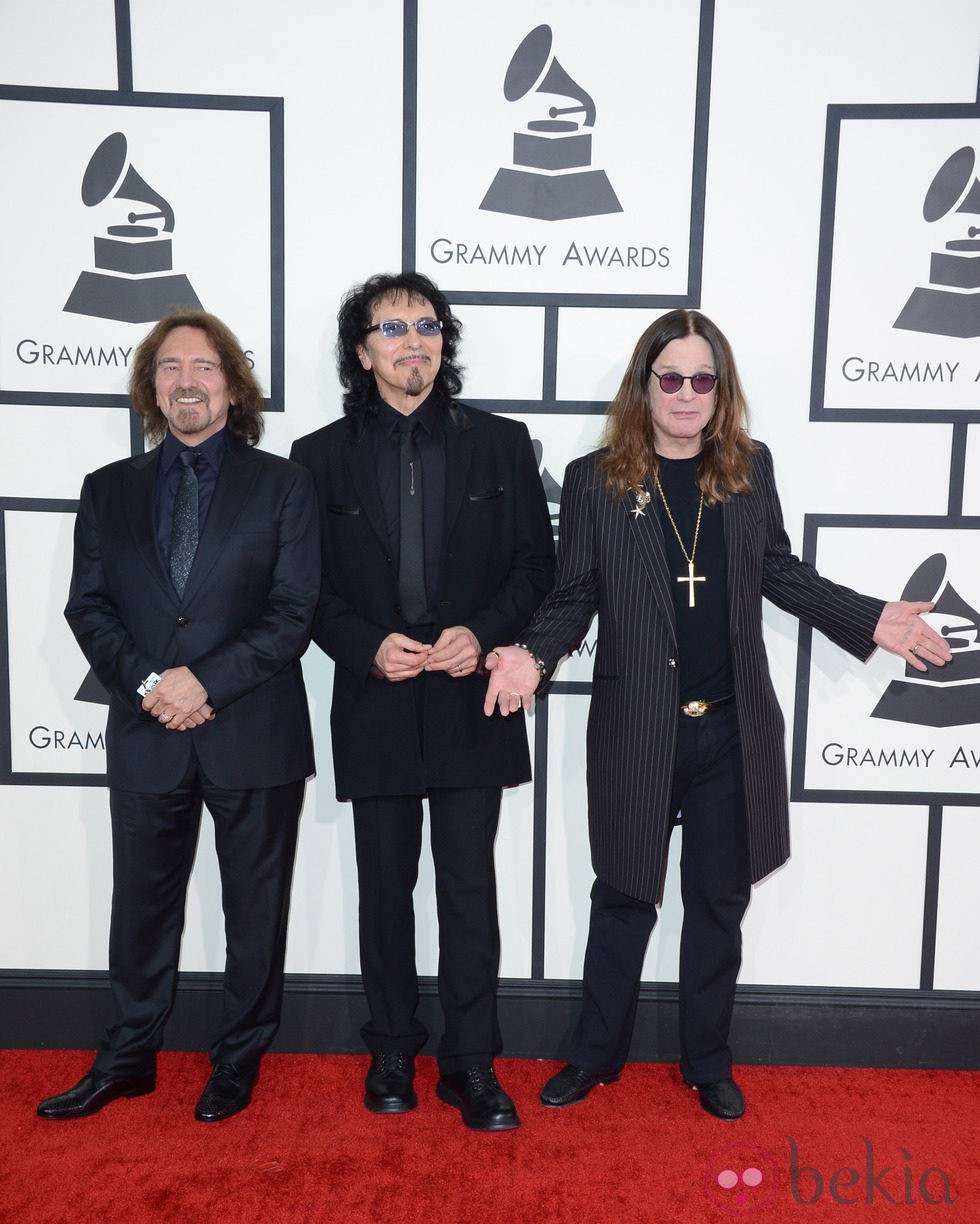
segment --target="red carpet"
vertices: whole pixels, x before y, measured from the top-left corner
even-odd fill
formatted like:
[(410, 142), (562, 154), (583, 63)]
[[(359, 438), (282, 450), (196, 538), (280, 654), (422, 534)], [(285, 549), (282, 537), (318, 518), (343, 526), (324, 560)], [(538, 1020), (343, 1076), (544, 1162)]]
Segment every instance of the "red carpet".
[(365, 1112), (360, 1101), (367, 1058), (276, 1055), (267, 1058), (250, 1109), (223, 1124), (196, 1124), (191, 1113), (209, 1070), (204, 1054), (161, 1054), (155, 1094), (113, 1103), (96, 1117), (65, 1123), (44, 1122), (34, 1115), (38, 1099), (71, 1086), (89, 1066), (89, 1053), (0, 1051), (0, 1219), (5, 1224), (204, 1222), (211, 1224), (481, 1222), (604, 1224), (625, 1222), (774, 1221), (923, 1220), (980, 1222), (980, 1072), (889, 1071), (740, 1066), (736, 1074), (750, 1104), (741, 1123), (723, 1123), (702, 1112), (672, 1066), (631, 1063), (620, 1083), (596, 1089), (584, 1104), (550, 1111), (537, 1104), (537, 1091), (557, 1064), (501, 1059), (496, 1066), (523, 1119), (520, 1130), (482, 1135), (463, 1128), (457, 1112), (435, 1099), (435, 1060), (419, 1060), (417, 1111), (383, 1118)]

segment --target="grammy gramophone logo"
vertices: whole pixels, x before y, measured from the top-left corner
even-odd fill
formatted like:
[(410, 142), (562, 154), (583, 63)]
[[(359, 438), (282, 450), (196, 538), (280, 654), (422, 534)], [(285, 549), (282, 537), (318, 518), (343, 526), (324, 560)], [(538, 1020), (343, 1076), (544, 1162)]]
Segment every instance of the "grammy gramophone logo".
[(925, 675), (907, 664), (904, 679), (891, 681), (872, 713), (872, 717), (921, 726), (944, 728), (980, 723), (980, 614), (960, 596), (946, 578), (947, 560), (944, 554), (938, 553), (927, 558), (912, 574), (902, 594), (905, 600), (935, 602), (929, 617), (951, 648), (953, 659), (942, 668), (931, 668)]
[[(956, 234), (939, 250), (934, 250), (931, 257), (929, 285), (915, 287), (892, 327), (916, 332), (961, 338), (980, 337), (980, 227), (956, 222)], [(936, 223), (951, 214), (954, 222), (961, 214), (968, 218), (980, 215), (980, 181), (976, 174), (976, 152), (971, 146), (964, 146), (954, 152), (938, 170), (924, 198), (922, 213), (925, 222)]]
[(94, 270), (82, 270), (64, 308), (65, 312), (132, 323), (157, 321), (175, 306), (202, 307), (186, 275), (174, 272), (171, 234), (175, 226), (175, 213), (168, 201), (145, 182), (129, 161), (126, 135), (117, 131), (104, 139), (91, 157), (82, 180), (81, 199), (90, 209), (110, 199), (145, 206), (144, 210), (123, 212), (123, 223), (112, 224), (94, 238)]
[(515, 51), (505, 75), (503, 90), (506, 101), (514, 103), (530, 95), (549, 95), (573, 104), (548, 106), (546, 115), (528, 122), (525, 129), (513, 133), (513, 167), (500, 167), (480, 206), (481, 210), (550, 221), (623, 212), (622, 207), (604, 170), (592, 168), (592, 131), (596, 118), (596, 105), (589, 93), (574, 81), (552, 54), (552, 29), (543, 23), (530, 31)]

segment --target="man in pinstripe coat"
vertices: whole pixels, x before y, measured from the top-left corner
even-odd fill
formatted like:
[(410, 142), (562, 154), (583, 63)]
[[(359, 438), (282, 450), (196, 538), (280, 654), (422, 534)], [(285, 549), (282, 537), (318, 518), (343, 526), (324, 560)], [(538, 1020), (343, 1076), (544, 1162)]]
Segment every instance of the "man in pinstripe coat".
[(490, 651), (486, 711), (516, 712), (564, 655), (580, 644), (595, 613), (599, 618), (587, 743), (589, 827), (595, 881), (584, 971), (582, 1012), (573, 1036), (570, 1062), (541, 1090), (544, 1105), (563, 1106), (582, 1100), (596, 1084), (617, 1080), (628, 1055), (644, 957), (661, 895), (668, 839), (679, 813), (682, 824), (681, 890), (684, 907), (679, 973), (681, 1073), (707, 1111), (726, 1120), (741, 1117), (745, 1102), (732, 1077), (728, 1037), (741, 954), (741, 924), (753, 884), (781, 865), (790, 854), (783, 721), (768, 671), (762, 633), (762, 596), (794, 614), (864, 661), (881, 644), (922, 670), (950, 659), (949, 647), (920, 617), (930, 603), (886, 603), (832, 583), (793, 555), (783, 525), (769, 451), (745, 431), (746, 406), (729, 343), (715, 325), (700, 313), (678, 309), (657, 319), (641, 337), (608, 415), (604, 449), (569, 464), (563, 485), (557, 583), (517, 645)]

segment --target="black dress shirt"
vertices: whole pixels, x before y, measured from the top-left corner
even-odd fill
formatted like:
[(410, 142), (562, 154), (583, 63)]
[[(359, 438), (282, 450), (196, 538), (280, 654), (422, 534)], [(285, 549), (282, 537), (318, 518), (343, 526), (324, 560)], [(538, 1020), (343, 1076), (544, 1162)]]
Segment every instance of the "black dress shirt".
[(199, 533), (203, 531), (221, 465), (227, 446), (227, 431), (223, 428), (195, 448), (189, 448), (168, 431), (162, 445), (155, 490), (155, 503), (158, 545), (164, 564), (169, 567), (174, 508), (177, 492), (184, 469), (177, 457), (185, 449), (195, 449), (201, 456), (195, 469), (198, 481), (198, 509)]
[[(425, 545), (425, 579), (427, 600), (430, 611), (422, 623), (431, 623), (434, 618), (431, 612), (439, 596), (444, 539), (446, 464), (443, 399), (434, 391), (411, 413), (411, 419), (418, 422), (416, 444), (422, 469), (423, 511), (423, 530)], [(377, 395), (376, 402), (377, 411), (370, 419), (371, 439), (377, 471), (381, 501), (393, 557), (398, 557), (400, 541), (400, 474), (399, 470), (400, 436), (399, 426), (405, 417)]]

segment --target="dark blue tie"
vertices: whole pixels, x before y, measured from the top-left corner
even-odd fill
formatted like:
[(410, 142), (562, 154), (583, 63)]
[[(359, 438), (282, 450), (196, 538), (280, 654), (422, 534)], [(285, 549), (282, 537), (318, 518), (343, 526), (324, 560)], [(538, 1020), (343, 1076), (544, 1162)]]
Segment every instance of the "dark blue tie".
[(197, 451), (186, 449), (177, 456), (184, 467), (175, 500), (171, 544), (170, 571), (173, 584), (179, 595), (183, 595), (189, 573), (197, 550), (199, 535), (199, 487), (195, 468), (201, 456)]

